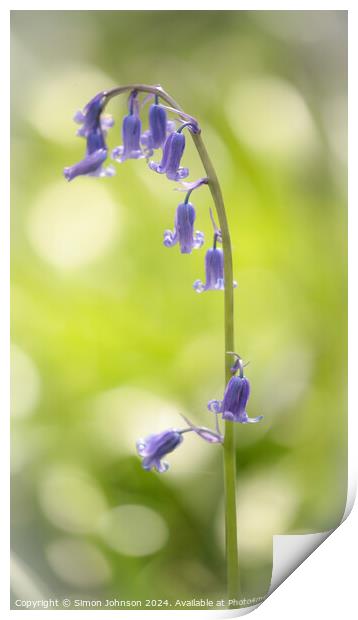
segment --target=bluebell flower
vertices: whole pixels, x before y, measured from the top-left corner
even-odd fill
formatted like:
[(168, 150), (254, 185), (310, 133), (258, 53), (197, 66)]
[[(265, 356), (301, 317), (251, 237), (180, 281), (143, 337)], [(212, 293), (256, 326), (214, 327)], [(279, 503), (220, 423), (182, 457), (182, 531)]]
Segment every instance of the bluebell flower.
[(200, 280), (196, 280), (193, 285), (193, 288), (199, 293), (209, 290), (224, 290), (224, 258), (222, 249), (218, 248), (209, 248), (206, 253), (205, 260), (206, 281), (205, 284)]
[(122, 125), (122, 135), (123, 145), (112, 150), (112, 158), (121, 163), (128, 159), (137, 159), (145, 157), (140, 145), (141, 131), (141, 120), (139, 114), (139, 107), (137, 99), (137, 92), (132, 92), (129, 98), (129, 114), (124, 117)]
[(106, 172), (102, 167), (102, 165), (107, 157), (107, 150), (101, 149), (91, 154), (87, 154), (85, 158), (76, 164), (70, 167), (66, 167), (64, 170), (64, 174), (65, 178), (69, 181), (73, 180), (76, 177), (81, 175), (100, 176), (111, 176), (111, 174), (108, 174), (108, 168)]
[(244, 423), (255, 423), (260, 421), (264, 416), (260, 416), (253, 418), (249, 418), (246, 411), (246, 407), (250, 393), (250, 385), (248, 379), (242, 376), (233, 376), (229, 381), (225, 390), (223, 401), (213, 400), (209, 401), (208, 406), (208, 410), (216, 414), (221, 413), (223, 419), (235, 422)]
[(168, 463), (160, 459), (177, 448), (183, 440), (182, 434), (178, 431), (173, 429), (169, 429), (157, 434), (152, 434), (137, 442), (137, 453), (143, 458), (142, 463), (142, 467), (146, 470), (156, 469), (160, 473), (166, 472), (169, 467)]
[[(221, 234), (219, 230), (214, 236), (214, 247), (208, 249), (205, 256), (205, 263), (206, 281), (204, 283), (199, 279), (194, 282), (193, 287), (196, 292), (200, 293), (209, 290), (224, 290), (225, 286), (224, 281), (224, 255), (222, 249), (216, 247), (217, 240), (221, 239)], [(233, 287), (237, 287), (237, 283), (234, 280)]]
[(153, 170), (160, 174), (165, 174), (169, 180), (178, 181), (187, 177), (189, 174), (188, 168), (180, 167), (180, 163), (185, 147), (185, 136), (178, 128), (178, 130), (170, 134), (167, 138), (164, 145), (162, 159), (160, 163), (152, 162), (154, 161), (149, 162), (149, 167)]
[(180, 430), (170, 429), (164, 431), (156, 434), (152, 434), (143, 439), (137, 440), (137, 452), (142, 458), (142, 467), (146, 470), (156, 469), (160, 473), (167, 471), (169, 467), (168, 463), (162, 460), (164, 456), (173, 451), (178, 447), (183, 440), (183, 434), (190, 432), (194, 432), (208, 443), (223, 443), (223, 436), (220, 431), (217, 423), (216, 426), (216, 431), (203, 427), (196, 426), (184, 416), (182, 416), (187, 423), (189, 427)]
[(146, 152), (146, 156), (149, 157), (153, 154), (154, 149), (161, 148), (164, 144), (168, 134), (175, 130), (175, 122), (167, 120), (167, 114), (165, 109), (162, 105), (155, 103), (150, 106), (149, 113), (149, 129), (142, 134), (141, 139), (141, 143)]
[(163, 242), (166, 247), (172, 247), (179, 242), (181, 253), (191, 254), (192, 250), (202, 247), (204, 241), (204, 235), (202, 232), (198, 231), (194, 233), (194, 224), (196, 216), (194, 206), (190, 203), (184, 202), (177, 207), (175, 219), (174, 230), (166, 230), (164, 233), (164, 240)]
[(87, 104), (82, 112), (77, 112), (74, 119), (82, 125), (77, 134), (85, 138), (87, 145), (85, 158), (71, 167), (64, 168), (64, 176), (69, 181), (80, 175), (101, 176), (113, 176), (115, 172), (112, 166), (103, 169), (103, 164), (107, 157), (107, 146), (105, 141), (106, 131), (113, 124), (110, 117), (104, 120), (101, 116), (106, 99), (102, 92), (97, 95)]
[(114, 122), (111, 116), (102, 114), (106, 98), (104, 92), (100, 92), (87, 104), (83, 110), (84, 111), (77, 111), (74, 117), (75, 122), (80, 124), (83, 126), (77, 131), (77, 135), (85, 137), (92, 133), (97, 131), (100, 128), (104, 133), (108, 129), (113, 126)]

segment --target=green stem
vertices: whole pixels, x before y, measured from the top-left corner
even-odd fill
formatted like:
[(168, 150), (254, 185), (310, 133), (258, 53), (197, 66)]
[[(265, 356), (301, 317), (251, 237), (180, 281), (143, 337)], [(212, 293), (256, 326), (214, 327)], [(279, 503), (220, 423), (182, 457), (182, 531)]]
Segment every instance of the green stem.
[[(234, 327), (233, 272), (231, 241), (224, 203), (219, 182), (214, 168), (200, 133), (190, 133), (205, 170), (218, 218), (221, 232), (224, 257), (224, 278), (225, 282), (224, 303), (225, 343), (224, 356), (225, 378), (227, 384), (231, 377), (231, 361), (226, 352), (235, 350), (234, 343)], [(224, 461), (225, 501), (225, 521), (227, 576), (227, 593), (229, 601), (239, 598), (240, 591), (237, 534), (236, 489), (236, 469), (235, 446), (234, 423), (225, 420), (225, 435), (223, 447)], [(188, 117), (174, 99), (159, 86), (155, 86), (140, 84), (132, 84), (121, 87), (115, 88), (105, 93), (107, 100), (124, 92), (135, 90), (139, 92), (151, 93), (160, 97), (180, 115), (186, 121)], [(229, 606), (236, 606), (234, 603)]]
[[(218, 179), (200, 134), (191, 134), (207, 175), (220, 226), (224, 256), (224, 277), (225, 281), (224, 302), (225, 344), (224, 358), (226, 383), (231, 379), (231, 361), (226, 352), (235, 350), (234, 343), (234, 328), (233, 313), (234, 309), (233, 290), (233, 271), (231, 241), (223, 199)], [(225, 420), (224, 459), (225, 501), (226, 543), (227, 578), (228, 600), (238, 599), (240, 590), (239, 579), (238, 547), (237, 538), (236, 485), (236, 467), (234, 426), (232, 422)]]

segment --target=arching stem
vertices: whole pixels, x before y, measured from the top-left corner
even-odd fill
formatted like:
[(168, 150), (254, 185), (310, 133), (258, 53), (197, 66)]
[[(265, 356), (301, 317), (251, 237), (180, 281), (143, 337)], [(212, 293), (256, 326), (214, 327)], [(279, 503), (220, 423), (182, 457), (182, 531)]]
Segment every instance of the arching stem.
[[(218, 179), (200, 134), (191, 134), (209, 180), (209, 186), (215, 206), (221, 232), (224, 257), (224, 277), (225, 281), (224, 302), (225, 344), (224, 359), (226, 384), (231, 379), (231, 361), (226, 352), (234, 350), (234, 326), (233, 271), (231, 241), (223, 199)], [(237, 532), (236, 487), (236, 458), (234, 424), (225, 420), (224, 453), (225, 504), (227, 576), (228, 594), (228, 600), (238, 599), (240, 592)]]
[[(230, 235), (224, 203), (218, 178), (202, 138), (200, 131), (198, 133), (190, 132), (194, 143), (205, 170), (220, 226), (224, 259), (224, 277), (225, 281), (224, 302), (225, 345), (224, 350), (225, 381), (227, 384), (231, 377), (231, 361), (226, 351), (235, 351), (234, 340), (234, 318), (233, 279), (232, 252)], [(238, 599), (240, 594), (237, 530), (236, 491), (236, 469), (234, 423), (230, 421), (225, 421), (225, 432), (223, 448), (224, 454), (225, 510), (226, 551), (227, 573), (227, 592), (229, 600)], [(196, 125), (196, 120), (185, 113), (174, 99), (159, 86), (155, 86), (140, 84), (131, 84), (110, 90), (105, 93), (108, 102), (112, 97), (128, 91), (151, 93), (159, 97), (169, 105), (185, 122), (193, 120)]]

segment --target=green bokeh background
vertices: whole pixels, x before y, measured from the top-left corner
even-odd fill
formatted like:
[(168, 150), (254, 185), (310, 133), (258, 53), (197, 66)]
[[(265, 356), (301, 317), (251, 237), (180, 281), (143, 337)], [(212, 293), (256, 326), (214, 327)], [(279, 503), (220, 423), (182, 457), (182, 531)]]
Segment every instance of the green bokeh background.
[[(223, 394), (223, 297), (220, 292), (194, 293), (192, 281), (203, 277), (204, 249), (185, 257), (162, 246), (163, 230), (171, 227), (179, 197), (168, 180), (150, 171), (143, 160), (118, 165), (114, 179), (79, 178), (67, 185), (61, 170), (82, 157), (84, 142), (74, 135), (73, 113), (101, 89), (129, 82), (160, 83), (202, 125), (202, 134), (221, 180), (232, 235), (234, 256), (236, 349), (249, 364), (246, 371), (252, 386), (248, 415), (265, 415), (261, 424), (237, 428), (238, 524), (243, 589), (247, 597), (265, 595), (271, 579), (272, 534), (317, 532), (334, 527), (342, 515), (346, 499), (346, 369), (347, 35), (346, 12), (320, 11), (187, 12), (183, 11), (16, 11), (12, 13), (12, 469), (13, 600), (51, 596), (103, 600), (107, 598), (138, 599), (222, 598), (225, 592), (225, 565), (223, 543), (223, 481), (220, 449), (187, 435), (183, 446), (169, 457), (171, 468), (165, 475), (144, 472), (135, 453), (135, 438), (181, 424), (180, 412), (207, 426), (212, 422), (205, 403)], [(204, 187), (194, 194), (198, 226), (210, 243), (209, 192)], [(111, 148), (120, 143), (120, 122), (126, 108), (124, 97), (108, 106), (117, 121), (108, 138)], [(204, 173), (190, 139), (183, 159), (193, 180)]]

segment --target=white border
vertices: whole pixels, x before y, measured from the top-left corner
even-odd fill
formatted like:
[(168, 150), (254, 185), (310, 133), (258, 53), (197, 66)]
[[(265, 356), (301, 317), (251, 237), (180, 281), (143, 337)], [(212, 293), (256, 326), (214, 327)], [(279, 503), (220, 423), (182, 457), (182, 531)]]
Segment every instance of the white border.
[[(294, 577), (286, 580), (255, 612), (257, 617), (281, 619), (289, 616), (291, 620), (301, 619), (309, 610), (309, 618), (319, 614), (327, 618), (333, 617), (350, 618), (352, 609), (356, 606), (355, 598), (356, 588), (356, 565), (352, 571), (349, 566), (352, 556), (352, 538), (357, 538), (358, 511), (356, 507), (352, 514), (326, 542), (295, 571)], [(9, 378), (9, 209), (9, 151), (6, 147), (10, 144), (9, 134), (2, 122), (0, 158), (1, 190), (4, 198), (1, 202), (0, 249), (1, 256), (0, 271), (1, 294), (0, 301), (0, 386), (1, 410), (5, 423), (0, 434), (3, 481), (2, 499), (9, 499), (9, 448), (8, 444)], [(140, 2), (135, 0), (130, 3), (130, 10), (349, 10), (350, 107), (355, 113), (350, 115), (350, 133), (355, 134), (358, 103), (356, 93), (356, 65), (352, 67), (353, 59), (358, 57), (357, 42), (357, 21), (352, 2), (343, 3), (302, 0), (298, 3), (257, 1), (251, 2), (199, 2), (183, 0), (174, 7), (163, 1)], [(357, 243), (353, 235), (357, 228), (357, 199), (354, 178), (350, 174), (349, 185), (350, 208), (349, 220), (350, 299), (349, 304), (350, 326), (349, 460), (350, 482), (355, 487), (357, 469), (355, 459), (357, 428), (356, 394), (353, 389), (357, 383), (357, 366), (354, 362), (358, 353), (356, 321), (358, 316), (357, 289), (353, 286), (356, 279)], [(0, 10), (1, 34), (2, 84), (10, 84), (8, 57), (9, 44), (8, 10), (49, 10), (47, 2), (15, 2), (3, 2)], [(6, 549), (9, 549), (9, 514), (3, 509), (1, 526), (2, 574), (0, 597), (3, 618), (22, 613), (8, 610), (9, 592), (9, 570)], [(114, 0), (104, 0), (100, 4), (91, 1), (69, 2), (64, 0), (60, 3), (52, 3), (51, 10), (125, 10), (128, 5)], [(216, 611), (167, 611), (166, 615), (189, 618), (220, 617)], [(2, 119), (9, 118), (9, 101), (4, 87), (0, 100)], [(76, 619), (87, 611), (56, 611), (56, 618)], [(144, 612), (131, 610), (131, 618), (144, 617), (157, 617), (157, 611), (148, 610)], [(349, 152), (351, 167), (356, 154), (355, 142), (350, 140)], [(91, 618), (106, 617), (112, 612), (91, 611)], [(42, 611), (40, 618), (46, 620), (52, 614), (48, 611)], [(126, 618), (127, 612), (117, 612), (116, 616)], [(27, 611), (29, 615), (38, 618), (38, 612)]]

